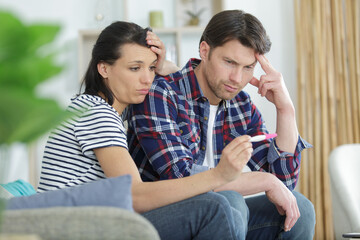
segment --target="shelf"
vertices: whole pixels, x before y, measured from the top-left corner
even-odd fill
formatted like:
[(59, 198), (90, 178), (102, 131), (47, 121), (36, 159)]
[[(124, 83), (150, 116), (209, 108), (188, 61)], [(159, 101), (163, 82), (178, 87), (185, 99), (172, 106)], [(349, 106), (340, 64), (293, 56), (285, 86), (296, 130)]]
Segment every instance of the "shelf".
[[(160, 28), (154, 28), (153, 32), (157, 34), (167, 47), (172, 44), (163, 39), (166, 39), (165, 35), (170, 35), (174, 37), (174, 41), (173, 46), (175, 46), (176, 52), (176, 59), (167, 59), (174, 61), (177, 65), (181, 65), (183, 54), (182, 56), (183, 51), (181, 42), (184, 41), (185, 35), (191, 34), (195, 34), (201, 37), (204, 27), (193, 27), (188, 26), (184, 27)], [(87, 29), (79, 30), (78, 46), (79, 52), (78, 60), (79, 74), (79, 81), (81, 81), (88, 66), (88, 64), (91, 58), (91, 52), (94, 45), (98, 37), (101, 32), (101, 29)], [(169, 52), (169, 49), (166, 50)], [(200, 39), (199, 37), (197, 41)]]
[[(126, 0), (122, 0), (122, 16), (124, 16), (124, 21), (135, 22), (141, 26), (147, 26), (148, 22), (145, 16), (148, 16), (149, 11), (159, 8), (163, 13), (174, 11), (171, 15), (175, 17), (174, 21), (170, 20), (175, 27), (153, 28), (153, 32), (157, 34), (164, 43), (167, 51), (167, 55), (166, 58), (176, 63), (180, 67), (191, 57), (196, 57), (198, 54), (198, 43), (205, 26), (187, 26), (177, 27), (175, 26), (183, 25), (184, 12), (187, 6), (179, 0), (173, 0), (165, 5), (173, 10), (165, 9), (162, 1), (149, 2), (145, 0), (138, 0), (134, 1)], [(78, 62), (79, 66), (79, 79), (82, 79), (91, 58), (91, 52), (94, 44), (101, 30), (97, 29), (79, 30), (79, 40), (78, 44), (79, 48), (79, 58)], [(199, 9), (202, 7), (206, 7), (210, 10), (207, 13), (210, 17), (223, 9), (223, 0), (208, 0), (203, 2), (199, 2)], [(138, 5), (143, 6), (142, 10), (135, 8)], [(165, 23), (168, 23), (165, 17), (164, 19)], [(208, 21), (205, 18), (204, 21)]]

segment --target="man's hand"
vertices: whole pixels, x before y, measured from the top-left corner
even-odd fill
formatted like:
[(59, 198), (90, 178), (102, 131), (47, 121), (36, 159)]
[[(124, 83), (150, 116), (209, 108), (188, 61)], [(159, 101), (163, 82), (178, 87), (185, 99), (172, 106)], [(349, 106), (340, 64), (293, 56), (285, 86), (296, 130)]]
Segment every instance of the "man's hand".
[(267, 98), (271, 102), (275, 105), (277, 113), (277, 117), (276, 132), (278, 136), (276, 139), (276, 143), (279, 148), (283, 151), (294, 153), (298, 139), (298, 133), (295, 115), (295, 109), (285, 84), (281, 73), (275, 70), (266, 57), (263, 55), (255, 54), (257, 59), (265, 73), (265, 75), (261, 75), (260, 80), (254, 77), (250, 80), (250, 84), (251, 84), (258, 88), (258, 93)]
[(271, 202), (275, 205), (280, 215), (286, 215), (286, 218), (284, 224), (284, 229), (285, 231), (289, 231), (293, 227), (300, 216), (300, 214), (296, 199), (294, 195), (292, 193), (283, 183), (274, 176), (274, 184), (270, 185), (272, 186), (270, 190), (266, 191), (265, 190), (266, 195)]
[(232, 181), (239, 177), (244, 167), (250, 159), (253, 151), (252, 145), (249, 140), (250, 140), (250, 136), (244, 135), (234, 139), (223, 149), (222, 153), (221, 158), (218, 165), (214, 169), (220, 176), (228, 182)]
[(291, 106), (293, 105), (288, 91), (286, 87), (281, 73), (275, 70), (267, 58), (263, 55), (256, 54), (255, 56), (259, 63), (260, 63), (261, 67), (265, 73), (265, 75), (260, 76), (260, 80), (254, 77), (250, 80), (250, 84), (258, 88), (258, 93), (274, 104), (278, 110), (284, 109), (290, 105)]

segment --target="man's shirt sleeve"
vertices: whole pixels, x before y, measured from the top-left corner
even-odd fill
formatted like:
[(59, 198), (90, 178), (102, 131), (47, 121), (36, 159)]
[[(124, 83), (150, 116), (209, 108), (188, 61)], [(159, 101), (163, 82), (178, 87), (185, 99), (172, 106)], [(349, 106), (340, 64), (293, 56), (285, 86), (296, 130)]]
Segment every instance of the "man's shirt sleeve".
[[(253, 155), (248, 164), (251, 170), (263, 171), (272, 173), (280, 180), (291, 190), (295, 188), (300, 171), (301, 151), (312, 146), (299, 136), (297, 144), (294, 153), (289, 153), (281, 150), (277, 147), (276, 143), (276, 139), (259, 142), (253, 144), (254, 152), (253, 150)], [(255, 106), (252, 104), (252, 119), (249, 125), (250, 132), (246, 133), (252, 136), (267, 133), (265, 126), (262, 120), (259, 112)]]

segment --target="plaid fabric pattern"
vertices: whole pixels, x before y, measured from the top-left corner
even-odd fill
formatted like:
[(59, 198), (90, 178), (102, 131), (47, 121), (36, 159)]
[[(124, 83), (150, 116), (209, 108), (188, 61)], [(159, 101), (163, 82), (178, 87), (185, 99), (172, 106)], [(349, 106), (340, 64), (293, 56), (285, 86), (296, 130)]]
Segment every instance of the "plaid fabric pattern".
[[(151, 181), (178, 178), (188, 176), (209, 169), (202, 165), (205, 157), (206, 149), (206, 137), (210, 105), (208, 99), (203, 95), (194, 73), (194, 69), (201, 61), (197, 59), (190, 59), (183, 69), (166, 77), (157, 76), (148, 95), (143, 103), (131, 106), (129, 117), (128, 140), (129, 150), (137, 166), (144, 181)], [(246, 134), (252, 136), (268, 133), (260, 112), (252, 102), (249, 95), (242, 90), (234, 99), (220, 102), (216, 116), (213, 131), (213, 141), (215, 166), (219, 162), (223, 148), (236, 137)], [(253, 143), (254, 153), (248, 164), (252, 171), (263, 171), (273, 173), (291, 189), (295, 187), (300, 167), (300, 151), (311, 146), (299, 136), (298, 144), (294, 153), (281, 152), (277, 147), (275, 141), (269, 140)]]

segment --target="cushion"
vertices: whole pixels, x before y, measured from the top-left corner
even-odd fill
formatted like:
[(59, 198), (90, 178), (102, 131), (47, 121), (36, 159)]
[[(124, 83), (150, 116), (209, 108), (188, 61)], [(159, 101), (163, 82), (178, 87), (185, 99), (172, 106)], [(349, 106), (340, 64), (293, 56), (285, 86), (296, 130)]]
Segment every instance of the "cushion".
[(23, 180), (20, 179), (6, 184), (0, 184), (0, 197), (2, 198), (6, 198), (22, 196), (28, 196), (36, 193), (36, 192), (33, 186), (29, 183)]
[(0, 199), (9, 199), (13, 197), (13, 195), (6, 189), (1, 185), (0, 186)]
[(131, 191), (131, 175), (125, 175), (119, 177), (103, 179), (84, 184), (78, 186), (43, 192), (28, 196), (15, 197), (8, 200), (6, 207), (6, 209), (12, 210), (19, 209), (40, 208), (44, 208), (60, 206), (109, 206), (122, 208), (133, 211)]
[[(125, 209), (110, 207), (100, 207), (85, 206), (81, 207), (59, 207), (36, 209), (12, 210), (5, 211), (3, 215), (2, 229), (1, 233), (7, 236), (3, 239), (12, 240), (21, 238), (12, 238), (12, 234), (23, 235), (28, 234), (37, 235), (39, 239), (46, 240), (113, 240), (117, 239), (130, 240), (161, 240), (155, 228), (146, 218), (135, 212), (129, 211)], [(25, 237), (21, 239), (29, 239)]]

